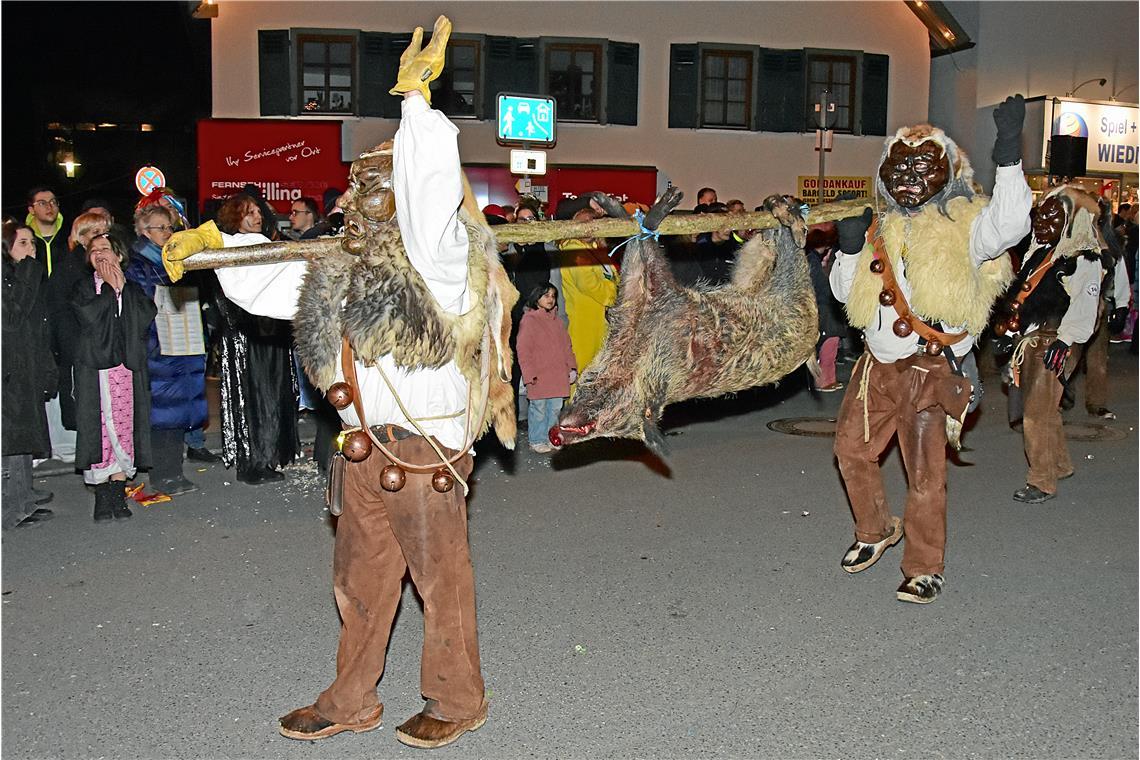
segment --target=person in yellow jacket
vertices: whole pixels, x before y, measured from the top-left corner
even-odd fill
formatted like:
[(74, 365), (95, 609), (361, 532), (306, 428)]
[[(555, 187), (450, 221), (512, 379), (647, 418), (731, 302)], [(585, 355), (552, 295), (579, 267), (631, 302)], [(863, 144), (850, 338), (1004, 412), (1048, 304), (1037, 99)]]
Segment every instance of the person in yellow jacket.
[[(569, 333), (579, 372), (583, 372), (600, 349), (607, 334), (606, 308), (615, 304), (618, 290), (618, 272), (610, 260), (604, 240), (591, 239), (566, 239), (558, 243), (558, 248), (567, 254), (562, 260), (561, 275), (565, 307), (569, 323)], [(595, 219), (597, 214), (589, 209), (583, 209), (573, 216), (575, 223)]]

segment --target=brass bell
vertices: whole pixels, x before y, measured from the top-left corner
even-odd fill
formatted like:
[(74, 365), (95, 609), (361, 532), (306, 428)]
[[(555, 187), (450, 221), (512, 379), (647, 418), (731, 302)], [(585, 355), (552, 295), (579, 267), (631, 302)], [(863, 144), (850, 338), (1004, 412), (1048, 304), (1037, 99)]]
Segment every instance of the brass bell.
[(372, 451), (372, 442), (366, 432), (358, 430), (346, 434), (341, 445), (341, 451), (348, 460), (355, 463), (361, 462), (368, 458)]
[(884, 262), (880, 259), (876, 258), (871, 261), (870, 266), (870, 271), (876, 274), (879, 274), (883, 272), (885, 268)]
[(881, 305), (886, 306), (892, 306), (896, 300), (896, 296), (893, 290), (885, 289), (880, 292), (878, 299)]
[(1010, 303), (1008, 308), (1010, 313), (1015, 314), (1019, 313), (1022, 306), (1022, 302), (1015, 300)]
[(381, 469), (380, 484), (383, 489), (390, 492), (396, 492), (402, 489), (406, 483), (406, 474), (398, 465), (390, 464)]
[(910, 323), (907, 319), (900, 317), (893, 324), (892, 329), (895, 335), (901, 338), (906, 338), (914, 331)]
[(1009, 332), (1019, 332), (1021, 325), (1019, 316), (1015, 315), (1006, 320), (1006, 325)]
[(1030, 282), (1027, 281), (1021, 286), (1021, 290), (1027, 293), (1031, 291), (1033, 287)]
[(435, 471), (432, 478), (432, 486), (435, 491), (439, 493), (448, 493), (454, 486), (454, 478), (448, 470), (442, 468)]
[(330, 387), (326, 394), (326, 398), (335, 409), (340, 410), (345, 409), (353, 403), (353, 392), (351, 387), (348, 383), (342, 382), (337, 382)]
[(926, 353), (932, 356), (937, 356), (942, 352), (943, 346), (939, 340), (931, 340), (926, 345)]
[(1003, 322), (998, 322), (994, 324), (993, 330), (996, 335), (1000, 336), (1004, 336), (1007, 332), (1007, 325)]

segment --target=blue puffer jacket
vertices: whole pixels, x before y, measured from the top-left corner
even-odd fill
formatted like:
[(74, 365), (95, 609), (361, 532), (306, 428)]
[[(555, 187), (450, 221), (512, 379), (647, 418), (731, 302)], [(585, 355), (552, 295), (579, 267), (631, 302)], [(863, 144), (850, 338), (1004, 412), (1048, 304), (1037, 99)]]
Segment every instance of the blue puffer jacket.
[[(187, 430), (202, 428), (207, 420), (207, 407), (205, 393), (205, 355), (187, 356), (166, 356), (161, 354), (155, 325), (152, 321), (149, 331), (147, 350), (151, 392), (151, 428)], [(140, 237), (132, 247), (131, 259), (125, 274), (126, 280), (137, 283), (152, 299), (157, 285), (170, 286), (170, 281), (161, 263), (161, 249), (145, 237)]]

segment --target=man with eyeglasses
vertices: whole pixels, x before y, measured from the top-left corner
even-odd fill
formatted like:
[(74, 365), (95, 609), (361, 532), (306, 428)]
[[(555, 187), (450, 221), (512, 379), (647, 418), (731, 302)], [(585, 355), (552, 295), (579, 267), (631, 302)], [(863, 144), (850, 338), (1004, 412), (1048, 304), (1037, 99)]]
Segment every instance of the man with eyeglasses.
[(29, 191), (27, 198), (27, 213), (26, 223), (33, 231), (37, 259), (43, 262), (50, 277), (59, 259), (67, 253), (66, 235), (61, 235), (64, 220), (59, 208), (58, 200), (53, 190), (46, 187), (36, 187)]
[(317, 202), (312, 197), (303, 197), (297, 200), (293, 201), (289, 217), (293, 234), (300, 240), (306, 240), (318, 237), (320, 232), (317, 225), (320, 220)]

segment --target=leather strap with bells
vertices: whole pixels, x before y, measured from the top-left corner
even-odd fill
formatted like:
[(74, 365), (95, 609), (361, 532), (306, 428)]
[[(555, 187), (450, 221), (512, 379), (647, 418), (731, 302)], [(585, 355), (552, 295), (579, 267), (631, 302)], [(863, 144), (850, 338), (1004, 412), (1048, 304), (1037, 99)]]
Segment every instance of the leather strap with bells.
[(1010, 315), (1005, 320), (997, 322), (994, 326), (995, 334), (1002, 335), (1008, 332), (1019, 332), (1021, 328), (1020, 319), (1020, 308), (1044, 278), (1053, 266), (1052, 251), (1046, 258), (1026, 279), (1013, 301), (1009, 303), (1008, 308)]
[[(374, 443), (391, 462), (381, 470), (381, 487), (390, 492), (400, 491), (406, 483), (406, 471), (422, 474), (433, 472), (432, 488), (440, 493), (446, 493), (454, 487), (454, 478), (447, 468), (412, 465), (398, 459), (380, 443), (370, 429), (365, 417), (354, 360), (354, 352), (346, 336), (342, 339), (341, 362), (342, 373), (359, 423), (359, 429), (347, 431), (342, 436), (340, 453), (350, 461), (361, 462), (371, 455)], [(330, 398), (330, 402), (342, 409), (347, 405), (343, 403), (343, 390), (333, 386), (330, 390), (330, 397), (335, 391), (342, 395), (336, 402)], [(465, 451), (456, 456), (456, 460), (462, 456)]]
[(879, 296), (880, 304), (887, 306), (892, 306), (899, 316), (891, 328), (897, 336), (904, 338), (915, 332), (926, 341), (926, 352), (931, 355), (939, 355), (943, 348), (955, 344), (967, 336), (969, 332), (953, 333), (945, 333), (931, 326), (912, 312), (896, 280), (889, 257), (884, 248), (882, 239), (878, 232), (878, 218), (876, 216), (868, 230), (868, 236), (873, 243), (875, 257), (870, 266), (872, 272), (880, 275), (883, 281), (883, 288)]

